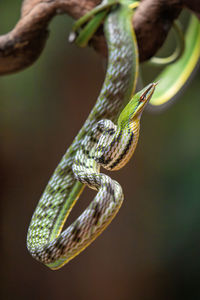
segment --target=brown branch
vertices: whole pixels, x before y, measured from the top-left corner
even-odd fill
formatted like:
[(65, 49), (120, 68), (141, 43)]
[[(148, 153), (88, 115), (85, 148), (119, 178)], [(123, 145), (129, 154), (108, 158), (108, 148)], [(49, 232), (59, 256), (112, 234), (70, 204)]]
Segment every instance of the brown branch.
[[(7, 74), (19, 71), (32, 64), (39, 56), (45, 45), (48, 35), (48, 24), (55, 15), (62, 13), (66, 13), (76, 19), (83, 15), (101, 2), (101, 0), (24, 0), (21, 12), (21, 18), (12, 31), (7, 34), (0, 36), (0, 74)], [(135, 29), (139, 46), (140, 61), (146, 60), (155, 54), (155, 53), (161, 46), (164, 41), (173, 21), (177, 17), (184, 6), (193, 10), (197, 13), (200, 13), (200, 9), (198, 0), (142, 0), (139, 7), (136, 11), (134, 15), (133, 25)], [(93, 41), (94, 48), (103, 55), (106, 56), (106, 44), (103, 36), (96, 35)]]

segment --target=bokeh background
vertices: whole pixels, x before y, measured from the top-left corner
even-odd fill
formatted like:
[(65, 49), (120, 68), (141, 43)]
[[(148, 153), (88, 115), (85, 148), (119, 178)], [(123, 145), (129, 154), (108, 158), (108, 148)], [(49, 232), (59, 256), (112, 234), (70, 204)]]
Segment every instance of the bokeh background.
[[(0, 135), (1, 139), (0, 158), (1, 235), (1, 292), (3, 300), (17, 299), (70, 299), (77, 300), (90, 299), (94, 300), (105, 299), (124, 300), (128, 299), (147, 300), (158, 300), (200, 299), (200, 190), (200, 105), (199, 92), (200, 74), (196, 75), (178, 101), (169, 109), (159, 114), (144, 113), (142, 120), (141, 136), (133, 159), (121, 171), (109, 174), (122, 184), (126, 200), (117, 216), (105, 232), (84, 252), (60, 270), (52, 271), (35, 261), (26, 250), (26, 233), (33, 212), (44, 188), (59, 161), (81, 126), (92, 107), (99, 92), (104, 78), (104, 69), (101, 58), (91, 49), (79, 49), (74, 45), (68, 44), (67, 37), (73, 21), (65, 15), (54, 18), (50, 25), (50, 35), (43, 53), (35, 64), (22, 72), (0, 78)], [(19, 18), (21, 0), (0, 0), (0, 34), (4, 34), (13, 28)], [(69, 219), (68, 224), (85, 208), (92, 199), (94, 193), (86, 189)], [(147, 75), (149, 80), (153, 79), (151, 69), (144, 69), (143, 73)]]

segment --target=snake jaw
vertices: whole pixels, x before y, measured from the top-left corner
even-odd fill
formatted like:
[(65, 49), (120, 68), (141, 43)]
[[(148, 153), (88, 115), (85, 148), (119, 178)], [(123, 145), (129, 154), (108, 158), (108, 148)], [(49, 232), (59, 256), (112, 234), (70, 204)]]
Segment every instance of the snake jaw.
[(155, 90), (155, 88), (158, 83), (157, 81), (156, 83), (152, 83), (147, 86), (132, 97), (132, 98), (121, 113), (118, 119), (118, 125), (122, 127), (127, 126), (128, 123), (133, 121), (137, 118), (140, 118), (143, 111), (145, 107), (150, 100)]
[(141, 117), (141, 115), (144, 109), (149, 102), (153, 94), (158, 83), (157, 81), (156, 83), (152, 83), (150, 84), (142, 90), (135, 95), (137, 98), (136, 102), (137, 101), (135, 110), (131, 119), (134, 119), (138, 117)]

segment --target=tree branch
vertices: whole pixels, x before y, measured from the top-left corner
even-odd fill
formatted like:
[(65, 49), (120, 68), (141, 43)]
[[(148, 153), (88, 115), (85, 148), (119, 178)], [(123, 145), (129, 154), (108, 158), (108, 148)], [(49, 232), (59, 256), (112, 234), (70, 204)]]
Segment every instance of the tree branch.
[[(7, 34), (0, 36), (0, 74), (7, 74), (22, 70), (32, 64), (40, 55), (45, 45), (48, 35), (48, 25), (52, 18), (57, 14), (66, 13), (76, 19), (79, 18), (101, 2), (101, 0), (24, 0), (22, 6), (20, 19), (12, 31)], [(192, 10), (197, 14), (200, 14), (200, 8), (198, 0), (142, 0), (134, 15), (133, 25), (135, 29), (139, 47), (140, 61), (144, 61), (153, 56), (162, 45), (173, 22), (178, 16), (183, 6)], [(103, 35), (96, 34), (92, 43), (95, 49), (105, 57), (107, 54), (106, 44)]]

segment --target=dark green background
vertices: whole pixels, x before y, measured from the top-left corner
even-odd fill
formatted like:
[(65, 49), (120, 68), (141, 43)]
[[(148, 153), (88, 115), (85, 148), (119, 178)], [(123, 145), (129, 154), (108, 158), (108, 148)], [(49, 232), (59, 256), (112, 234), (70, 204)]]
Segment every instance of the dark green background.
[[(145, 112), (142, 119), (140, 140), (134, 156), (127, 166), (120, 171), (109, 175), (119, 181), (123, 188), (125, 196), (124, 204), (116, 218), (104, 233), (83, 253), (59, 271), (52, 271), (35, 261), (26, 250), (26, 233), (33, 212), (43, 190), (56, 166), (81, 126), (93, 105), (101, 87), (104, 77), (104, 71), (100, 57), (91, 49), (79, 49), (74, 45), (68, 44), (67, 37), (73, 21), (64, 15), (55, 18), (50, 24), (50, 35), (43, 53), (35, 64), (22, 72), (0, 78), (0, 134), (1, 138), (0, 161), (1, 233), (2, 241), (1, 266), (2, 276), (1, 285), (2, 299), (70, 299), (77, 300), (88, 299), (97, 300), (102, 299), (127, 300), (131, 299), (144, 300), (165, 300), (200, 299), (200, 216), (200, 100), (199, 75), (192, 80), (186, 90), (172, 107), (161, 114), (150, 114)], [(13, 28), (19, 17), (21, 0), (0, 0), (0, 34), (4, 34)], [(71, 222), (90, 202), (95, 193), (86, 189), (67, 224)], [(146, 76), (151, 77), (151, 69)]]

